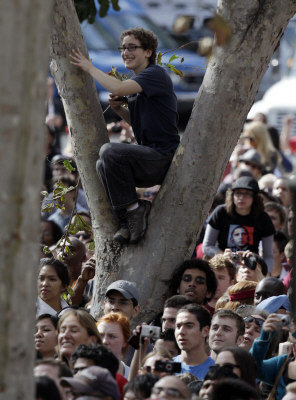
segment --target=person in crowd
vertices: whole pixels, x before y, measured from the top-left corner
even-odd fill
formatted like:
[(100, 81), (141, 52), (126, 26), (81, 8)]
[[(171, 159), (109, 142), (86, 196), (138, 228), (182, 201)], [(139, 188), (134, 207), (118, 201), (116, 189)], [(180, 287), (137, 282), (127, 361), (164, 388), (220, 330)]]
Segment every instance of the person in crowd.
[(282, 280), (287, 276), (291, 268), (288, 262), (287, 261), (285, 254), (285, 248), (288, 242), (289, 241), (287, 236), (282, 232), (281, 231), (277, 231), (274, 236), (273, 250), (274, 260), (274, 267), (271, 275)]
[(59, 226), (58, 224), (57, 224), (53, 221), (49, 221), (42, 217), (41, 222), (41, 244), (50, 247), (55, 245), (61, 238), (63, 234), (63, 232)]
[(60, 377), (72, 377), (72, 373), (68, 366), (63, 362), (59, 360), (51, 358), (37, 360), (36, 365), (34, 369), (34, 377), (42, 376), (46, 376), (52, 379), (55, 383), (58, 388), (62, 400), (68, 400), (67, 394), (68, 390), (64, 388), (60, 385)]
[(97, 328), (103, 344), (117, 357), (120, 362), (118, 372), (122, 375), (127, 379), (129, 375), (129, 367), (122, 361), (125, 351), (127, 348), (131, 330), (129, 320), (126, 316), (120, 313), (109, 313), (98, 319), (97, 324)]
[(262, 174), (262, 170), (261, 157), (259, 153), (254, 149), (250, 149), (244, 153), (240, 156), (238, 158), (238, 167), (241, 168), (249, 170), (252, 174), (253, 178), (257, 180), (257, 181), (261, 178)]
[(112, 375), (116, 380), (122, 399), (123, 397), (123, 389), (127, 382), (127, 379), (117, 372), (119, 367), (119, 360), (106, 346), (98, 344), (91, 344), (89, 345), (79, 345), (73, 353), (71, 357), (71, 364), (73, 365), (73, 369), (74, 375), (79, 374), (83, 370), (93, 365), (103, 367), (109, 370)]
[(257, 369), (255, 360), (251, 354), (243, 348), (236, 346), (224, 346), (221, 350), (217, 356), (215, 365), (224, 366), (222, 365), (227, 365), (232, 368), (234, 373), (242, 380), (254, 387), (256, 387), (256, 379)]
[(187, 386), (192, 382), (197, 381), (199, 381), (199, 379), (198, 379), (192, 374), (188, 372), (184, 372), (186, 373), (182, 373), (178, 375), (178, 378), (184, 382)]
[(199, 398), (203, 399), (204, 400), (208, 400), (215, 384), (222, 379), (227, 378), (239, 379), (237, 374), (234, 373), (232, 367), (226, 364), (226, 365), (219, 366), (221, 365), (215, 365), (211, 366), (202, 383), (202, 385), (200, 389), (198, 394)]
[(109, 285), (106, 291), (105, 297), (104, 308), (104, 314), (115, 313), (119, 312), (123, 314), (130, 320), (138, 315), (140, 311), (139, 298), (139, 294), (137, 289), (133, 283), (128, 281), (122, 280), (117, 280)]
[(140, 375), (136, 377), (131, 381), (126, 384), (124, 388), (124, 400), (143, 400), (149, 398), (150, 398), (152, 390), (153, 387), (158, 380), (159, 378), (155, 375), (149, 373), (145, 373), (147, 374)]
[(173, 273), (168, 285), (167, 297), (170, 297), (176, 294), (184, 295), (193, 302), (199, 304), (205, 304), (212, 299), (216, 291), (217, 283), (214, 273), (206, 260), (199, 259), (185, 260)]
[(264, 300), (273, 296), (279, 296), (285, 294), (285, 287), (281, 280), (275, 277), (266, 277), (258, 283), (255, 290), (254, 305), (256, 306)]
[(260, 398), (256, 389), (252, 386), (241, 379), (236, 379), (226, 378), (221, 380), (214, 385), (210, 396), (210, 400), (226, 400), (224, 399), (231, 400), (259, 400)]
[(170, 297), (165, 301), (163, 311), (161, 318), (161, 327), (163, 332), (169, 329), (175, 329), (176, 316), (179, 309), (186, 305), (191, 303), (192, 301), (187, 297), (183, 295), (175, 295), (171, 297)]
[(203, 379), (210, 366), (214, 364), (214, 360), (206, 354), (205, 343), (208, 336), (211, 322), (211, 317), (208, 311), (204, 308), (195, 304), (185, 306), (178, 311), (176, 321), (175, 334), (178, 345), (181, 350), (181, 354), (173, 358), (175, 362), (181, 362), (181, 372), (189, 372), (196, 376), (199, 379)]
[(230, 258), (225, 255), (220, 254), (216, 254), (209, 262), (210, 266), (214, 272), (217, 282), (217, 289), (214, 296), (207, 304), (207, 308), (210, 312), (209, 307), (213, 307), (213, 314), (217, 301), (227, 290), (231, 286), (236, 283), (236, 268), (234, 262)]
[(264, 204), (264, 208), (266, 212), (269, 216), (272, 221), (273, 225), (274, 225), (275, 231), (285, 231), (286, 225), (287, 214), (284, 208), (280, 203), (274, 202), (268, 202)]
[(93, 294), (94, 280), (95, 275), (96, 261), (95, 257), (91, 257), (82, 264), (81, 272), (77, 278), (73, 283), (73, 292), (71, 296), (72, 305), (77, 305), (83, 307), (87, 305), (92, 299)]
[[(284, 320), (280, 314), (271, 313), (266, 320), (263, 325), (260, 337), (255, 340), (250, 351), (256, 361), (258, 369), (257, 378), (266, 383), (273, 386), (277, 377), (280, 378), (276, 387), (276, 399), (279, 400), (285, 395), (286, 389), (286, 385), (291, 382), (296, 380), (296, 363), (295, 358), (296, 344), (294, 328), (294, 324), (290, 326), (289, 323), (289, 316), (284, 314)], [(283, 327), (286, 329), (292, 328), (289, 335), (289, 340), (291, 344), (290, 350), (292, 354), (283, 354), (267, 359), (265, 358), (273, 337), (278, 330), (283, 329)]]
[(50, 378), (45, 376), (38, 376), (36, 377), (35, 378), (35, 399), (38, 400), (62, 400), (59, 390), (53, 379)]
[(239, 346), (243, 341), (243, 336), (245, 332), (245, 324), (243, 318), (235, 312), (231, 310), (225, 309), (221, 309), (216, 311), (212, 318), (211, 325), (209, 333), (209, 346), (211, 350), (211, 358), (216, 360), (218, 354), (223, 347), (228, 346)]
[(117, 357), (105, 346), (100, 344), (92, 344), (88, 345), (80, 344), (71, 355), (71, 364), (73, 365), (73, 369), (74, 375), (78, 374), (86, 368), (94, 365), (103, 367), (108, 369), (114, 378), (116, 377), (116, 374), (119, 367), (119, 361)]
[[(81, 207), (79, 203), (75, 205), (76, 192), (75, 188), (76, 184), (75, 178), (64, 176), (59, 179), (59, 180), (69, 191), (65, 193), (63, 202), (60, 197), (55, 201), (59, 204), (59, 208), (56, 208), (54, 212), (47, 218), (50, 221), (54, 221), (64, 232), (67, 224), (69, 224), (72, 213), (74, 206), (77, 211), (83, 211), (87, 212), (88, 210)], [(54, 190), (59, 189), (59, 183), (57, 182), (54, 186)], [(70, 190), (71, 187), (74, 189)]]
[(250, 305), (243, 305), (237, 308), (236, 313), (240, 315), (243, 319), (245, 324), (245, 330), (242, 343), (240, 343), (239, 347), (243, 348), (248, 351), (249, 351), (255, 339), (260, 336), (262, 326), (267, 317), (269, 313), (267, 311), (258, 309), (254, 306)]
[(260, 155), (264, 173), (273, 172), (277, 166), (279, 162), (280, 158), (278, 153), (273, 144), (267, 129), (267, 126), (261, 122), (258, 121), (255, 121), (245, 124), (244, 130), (241, 138), (244, 142), (245, 146), (251, 149), (255, 149)]
[(273, 267), (273, 258), (272, 249), (274, 229), (271, 219), (265, 211), (261, 197), (259, 195), (259, 189), (257, 181), (253, 178), (247, 177), (241, 177), (235, 181), (227, 192), (225, 205), (219, 206), (212, 213), (208, 222), (203, 243), (203, 250), (206, 256), (212, 258), (215, 254), (224, 252), (227, 247), (233, 252), (244, 250), (248, 250), (258, 254), (260, 241), (262, 241), (263, 258), (268, 266), (268, 270), (271, 274)]
[(56, 316), (48, 314), (42, 314), (37, 318), (36, 325), (36, 330), (34, 338), (35, 338), (35, 348), (40, 358), (50, 358), (54, 357), (56, 353), (57, 337), (57, 329), (58, 319)]
[[(175, 372), (171, 371), (167, 371), (162, 369), (161, 367), (159, 371), (156, 364), (159, 362), (165, 363), (168, 362), (172, 362), (172, 357), (169, 351), (166, 349), (162, 347), (157, 347), (159, 348), (154, 349), (146, 355), (143, 359), (141, 363), (141, 368), (138, 372), (138, 374), (142, 374), (151, 373), (155, 375), (159, 378), (160, 378), (167, 375), (171, 375)], [(135, 377), (130, 374), (129, 378), (130, 380), (134, 378)]]
[(162, 332), (161, 333), (159, 339), (157, 339), (155, 343), (154, 348), (156, 351), (160, 348), (165, 348), (170, 354), (173, 357), (177, 356), (180, 352), (175, 336), (173, 328), (169, 328)]
[(61, 296), (66, 290), (70, 282), (70, 279), (67, 267), (61, 261), (50, 258), (43, 258), (40, 262), (40, 268), (38, 278), (38, 287), (37, 310), (37, 319), (42, 314), (46, 314), (55, 315), (69, 305)]
[(272, 195), (273, 185), (276, 180), (277, 180), (277, 176), (271, 173), (266, 173), (268, 174), (263, 175), (258, 181), (259, 188), (261, 193), (265, 193), (269, 196), (271, 196)]
[(92, 366), (85, 369), (75, 376), (71, 378), (61, 378), (61, 385), (66, 387), (70, 387), (74, 396), (73, 399), (77, 399), (85, 397), (88, 398), (88, 395), (91, 399), (110, 400), (120, 400), (120, 395), (118, 387), (116, 381), (112, 376), (110, 372), (105, 368), (97, 366)]
[[(108, 143), (102, 146), (97, 164), (97, 170), (110, 200), (111, 205), (120, 222), (120, 227), (113, 239), (121, 243), (130, 243), (134, 244), (141, 240), (145, 233), (147, 226), (147, 221), (151, 206), (150, 202), (137, 199), (136, 187), (150, 187), (157, 184), (161, 184), (171, 163), (173, 157), (180, 140), (177, 129), (177, 103), (171, 79), (163, 68), (155, 64), (157, 44), (157, 37), (150, 31), (138, 27), (122, 32), (121, 37), (121, 48), (122, 56), (126, 68), (132, 70), (135, 74), (132, 78), (121, 81), (95, 68), (90, 61), (85, 58), (79, 50), (73, 50), (71, 56), (71, 63), (88, 73), (95, 79), (107, 90), (111, 92), (110, 99), (110, 104), (113, 110), (123, 119), (131, 125), (138, 144), (137, 146), (124, 143)], [(122, 96), (127, 96), (128, 108), (123, 107), (123, 101)]]
[(152, 393), (151, 397), (152, 399), (181, 400), (189, 400), (191, 397), (191, 393), (186, 384), (180, 380), (177, 376), (165, 376), (157, 381), (152, 389)]
[[(268, 272), (268, 268), (263, 258), (257, 254), (248, 251), (240, 253), (240, 252), (235, 254), (237, 270), (236, 278), (237, 282), (246, 281), (255, 281), (259, 282), (266, 276)], [(231, 256), (231, 253), (228, 253), (228, 250), (225, 250), (225, 255)]]
[(284, 250), (285, 256), (285, 257), (290, 268), (290, 270), (288, 274), (283, 278), (283, 282), (286, 290), (288, 292), (290, 287), (291, 279), (293, 270), (292, 265), (293, 250), (294, 244), (294, 239), (291, 239), (286, 245)]
[(291, 192), (289, 186), (288, 179), (283, 177), (282, 178), (278, 178), (275, 182), (274, 181), (272, 194), (279, 200), (287, 211), (289, 206), (290, 207), (292, 203), (292, 199)]
[[(74, 287), (77, 281), (81, 274), (83, 264), (86, 260), (86, 252), (85, 245), (78, 239), (74, 237), (69, 237), (66, 242), (61, 243), (61, 248), (60, 246), (58, 251), (57, 258), (63, 261), (67, 267), (70, 275), (70, 283), (71, 287)], [(63, 248), (67, 245), (67, 249)]]
[(101, 338), (97, 329), (95, 320), (86, 310), (69, 308), (62, 311), (59, 316), (60, 317), (58, 325), (58, 352), (60, 359), (64, 360), (72, 367), (70, 360), (72, 354), (80, 344), (84, 344), (88, 345), (92, 343), (101, 343)]
[[(253, 305), (254, 301), (254, 297), (255, 291), (257, 284), (257, 282), (246, 280), (237, 283), (229, 288), (228, 293), (228, 301), (223, 304), (223, 307), (220, 306), (220, 308), (236, 311), (239, 306), (247, 304)], [(217, 309), (218, 301), (216, 307)]]

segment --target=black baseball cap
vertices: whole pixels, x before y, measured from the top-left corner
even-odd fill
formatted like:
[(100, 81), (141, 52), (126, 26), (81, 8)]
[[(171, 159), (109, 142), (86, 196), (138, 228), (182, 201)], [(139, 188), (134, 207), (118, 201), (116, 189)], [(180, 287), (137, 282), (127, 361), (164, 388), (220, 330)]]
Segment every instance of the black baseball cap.
[(232, 185), (232, 190), (241, 189), (243, 189), (250, 190), (256, 194), (259, 192), (259, 187), (257, 182), (254, 178), (246, 176), (245, 176), (238, 178)]

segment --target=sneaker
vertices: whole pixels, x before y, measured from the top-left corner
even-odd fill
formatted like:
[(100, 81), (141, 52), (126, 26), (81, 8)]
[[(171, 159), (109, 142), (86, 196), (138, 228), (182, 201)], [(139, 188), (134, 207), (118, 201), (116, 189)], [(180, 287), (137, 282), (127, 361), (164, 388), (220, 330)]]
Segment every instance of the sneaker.
[(127, 217), (130, 234), (130, 239), (129, 243), (134, 244), (138, 243), (143, 237), (147, 228), (147, 223), (148, 217), (151, 207), (151, 202), (144, 200), (140, 200), (138, 208), (134, 210), (127, 212)]
[(129, 242), (130, 236), (130, 232), (128, 226), (123, 226), (114, 234), (113, 239), (114, 241), (121, 244), (126, 244)]

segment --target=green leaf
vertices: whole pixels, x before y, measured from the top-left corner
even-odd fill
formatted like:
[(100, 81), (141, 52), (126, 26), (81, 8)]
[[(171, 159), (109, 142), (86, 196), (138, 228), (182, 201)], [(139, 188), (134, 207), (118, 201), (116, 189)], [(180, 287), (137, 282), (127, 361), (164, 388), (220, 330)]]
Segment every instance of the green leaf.
[(67, 288), (67, 293), (71, 296), (73, 296), (75, 294), (73, 290), (69, 285)]
[(98, 0), (100, 5), (99, 12), (99, 16), (102, 18), (106, 16), (110, 6), (109, 0)]
[(42, 212), (48, 212), (52, 211), (55, 205), (53, 202), (51, 202), (47, 204), (42, 207)]
[(118, 3), (118, 0), (111, 0), (112, 5), (114, 10), (116, 11), (120, 11), (120, 7)]
[(76, 168), (74, 168), (69, 160), (65, 160), (64, 162), (63, 160), (63, 164), (69, 172), (77, 171), (76, 170)]
[(51, 254), (51, 252), (48, 246), (43, 246), (43, 250), (42, 248), (44, 254)]
[(80, 228), (79, 230), (75, 225), (71, 224), (70, 224), (68, 233), (69, 232), (71, 234), (77, 234), (75, 233), (79, 232)]
[(95, 249), (95, 243), (96, 242), (93, 241), (89, 242), (89, 243), (88, 247), (90, 251), (94, 251)]
[(177, 75), (181, 77), (183, 77), (183, 72), (180, 70), (174, 67), (171, 69), (172, 71), (173, 72)]
[(157, 54), (157, 64), (161, 65), (162, 67), (162, 53), (159, 51)]
[(175, 60), (181, 57), (175, 55), (174, 53), (170, 58), (168, 62), (169, 63), (170, 63)]

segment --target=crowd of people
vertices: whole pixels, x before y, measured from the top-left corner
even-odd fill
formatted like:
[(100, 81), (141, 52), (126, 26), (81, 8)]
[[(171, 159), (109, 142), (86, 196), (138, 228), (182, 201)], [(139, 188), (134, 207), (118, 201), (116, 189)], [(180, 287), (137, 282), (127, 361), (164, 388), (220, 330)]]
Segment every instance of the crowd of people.
[[(35, 343), (36, 361), (34, 372), (36, 383), (36, 400), (96, 400), (140, 400), (149, 399), (185, 400), (196, 399), (222, 400), (296, 399), (296, 326), (290, 317), (291, 306), (288, 295), (290, 290), (293, 225), (292, 196), (289, 185), (289, 176), (294, 170), (293, 151), (275, 128), (268, 125), (264, 115), (257, 115), (253, 121), (248, 121), (234, 150), (191, 258), (179, 265), (167, 279), (167, 289), (161, 311), (152, 321), (137, 321), (144, 300), (139, 294), (136, 283), (118, 279), (108, 287), (105, 294), (104, 309), (100, 318), (96, 321), (91, 314), (95, 269), (94, 251), (89, 246), (92, 241), (91, 219), (83, 190), (80, 186), (77, 168), (69, 170), (64, 162), (70, 160), (74, 168), (75, 161), (56, 138), (61, 135), (62, 118), (55, 118), (52, 104), (46, 130), (48, 136), (46, 152), (44, 186), (48, 194), (42, 204), (41, 237), (41, 256), (38, 284)], [(151, 141), (142, 135), (138, 120), (136, 139), (128, 140), (118, 146), (105, 146), (99, 155), (103, 161), (96, 165), (107, 192), (114, 177), (108, 175), (109, 157), (118, 161), (118, 151), (126, 169), (125, 153), (132, 158), (132, 166), (138, 165), (134, 158), (146, 156), (144, 181), (149, 184), (137, 187), (140, 177), (135, 178), (130, 170), (127, 176), (135, 186), (135, 191), (108, 193), (110, 202), (119, 221), (119, 228), (113, 239), (121, 244), (136, 243), (143, 238), (151, 205), (161, 185), (164, 176), (150, 179), (148, 169), (159, 162), (160, 169), (167, 170), (178, 142), (175, 132), (151, 151)], [(151, 70), (142, 75), (153, 53), (149, 43), (150, 34), (137, 28), (123, 33), (121, 51), (126, 65), (135, 72), (137, 79), (121, 88), (92, 68), (79, 50), (73, 52), (72, 63), (93, 76), (113, 93), (110, 102), (115, 111), (125, 119), (124, 129), (133, 130), (133, 120), (127, 128), (126, 111), (120, 111), (122, 106), (119, 96), (149, 93), (146, 97), (162, 95), (163, 87), (157, 93), (156, 88), (147, 86)], [(70, 189), (63, 192), (63, 207), (56, 195), (60, 187)], [(136, 147), (149, 147), (149, 152), (137, 153)], [(132, 113), (142, 107), (141, 103), (132, 107)], [(162, 72), (158, 68), (151, 73), (160, 74), (163, 80)], [(67, 230), (69, 224), (76, 225), (77, 229)]]

